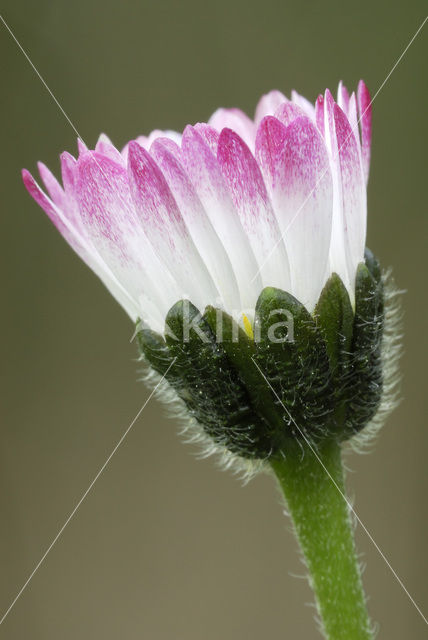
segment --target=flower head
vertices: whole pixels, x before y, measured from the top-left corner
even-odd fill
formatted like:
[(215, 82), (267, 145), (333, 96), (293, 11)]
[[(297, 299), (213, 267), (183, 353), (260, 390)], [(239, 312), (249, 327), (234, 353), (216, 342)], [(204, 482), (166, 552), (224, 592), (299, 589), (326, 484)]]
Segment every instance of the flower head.
[[(381, 356), (384, 299), (379, 267), (371, 254), (365, 254), (366, 222), (366, 186), (370, 163), (371, 121), (370, 96), (362, 81), (355, 96), (340, 83), (336, 102), (328, 89), (312, 104), (294, 91), (291, 100), (274, 90), (260, 99), (253, 120), (238, 109), (218, 109), (207, 122), (185, 127), (183, 133), (155, 131), (128, 143), (121, 152), (103, 134), (92, 151), (79, 141), (78, 159), (65, 152), (61, 155), (62, 187), (43, 163), (38, 165), (48, 196), (26, 170), (22, 171), (25, 186), (79, 256), (93, 269), (134, 321), (142, 319), (139, 336), (142, 353), (156, 371), (161, 372), (212, 441), (241, 456), (262, 458), (282, 452), (288, 438), (298, 436), (293, 425), (296, 419), (304, 432), (314, 437), (328, 433), (344, 440), (363, 428), (377, 411), (383, 386)], [(254, 364), (261, 370), (277, 397), (276, 401), (261, 387)], [(285, 312), (287, 322), (277, 322), (276, 313)], [(218, 341), (219, 323), (223, 333)]]
[(364, 83), (360, 83), (357, 97), (340, 84), (336, 103), (328, 90), (313, 105), (294, 92), (291, 101), (275, 90), (261, 98), (253, 121), (238, 109), (218, 109), (206, 124), (187, 126), (182, 135), (171, 131), (156, 131), (130, 142), (120, 153), (103, 134), (92, 152), (80, 142), (78, 160), (65, 151), (61, 156), (62, 186), (41, 162), (38, 169), (49, 196), (44, 193), (25, 169), (22, 176), (28, 190), (76, 252), (94, 270), (135, 322), (139, 316), (160, 331), (167, 311), (177, 300), (187, 296), (200, 309), (212, 303), (230, 312), (253, 309), (264, 286), (274, 286), (290, 292), (312, 311), (329, 276), (335, 271), (343, 281), (353, 302), (356, 267), (364, 256), (366, 225), (366, 185), (370, 153), (371, 117), (369, 95)]

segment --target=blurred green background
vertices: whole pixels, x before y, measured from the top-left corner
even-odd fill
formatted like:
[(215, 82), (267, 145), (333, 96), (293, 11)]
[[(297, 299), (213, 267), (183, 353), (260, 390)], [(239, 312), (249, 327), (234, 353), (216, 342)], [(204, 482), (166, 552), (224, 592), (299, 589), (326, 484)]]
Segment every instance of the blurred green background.
[[(171, 640), (310, 639), (319, 637), (313, 621), (312, 595), (305, 581), (295, 542), (270, 477), (258, 477), (244, 488), (231, 474), (219, 473), (213, 461), (200, 461), (176, 434), (176, 426), (152, 400), (2, 625), (0, 638), (42, 640), (86, 638)], [(76, 135), (4, 27), (1, 33), (2, 90), (2, 365), (0, 616), (8, 607), (147, 396), (147, 390), (137, 380), (134, 346), (128, 343), (132, 330), (129, 320), (96, 279), (66, 245), (21, 185), (20, 167), (34, 168), (39, 158), (58, 173), (58, 155), (64, 148), (74, 152)], [(102, 130), (118, 145), (155, 127), (181, 129), (187, 122), (204, 121), (217, 106), (238, 106), (252, 113), (260, 94), (274, 87), (288, 93), (294, 88), (313, 100), (327, 86), (334, 88), (341, 77), (352, 88), (362, 76), (375, 94), (423, 20), (426, 3), (416, 2), (245, 2), (114, 2), (110, 0), (15, 2), (2, 2), (4, 17), (85, 141), (92, 146)], [(386, 265), (393, 265), (398, 285), (406, 289), (403, 401), (383, 430), (373, 454), (349, 457), (349, 486), (358, 514), (421, 608), (427, 603), (427, 528), (426, 315), (427, 198), (426, 193), (427, 90), (426, 75), (428, 25), (416, 39), (375, 100), (373, 157), (369, 193), (368, 244)], [(426, 638), (426, 625), (360, 526), (357, 535), (372, 618), (379, 624), (379, 639)]]

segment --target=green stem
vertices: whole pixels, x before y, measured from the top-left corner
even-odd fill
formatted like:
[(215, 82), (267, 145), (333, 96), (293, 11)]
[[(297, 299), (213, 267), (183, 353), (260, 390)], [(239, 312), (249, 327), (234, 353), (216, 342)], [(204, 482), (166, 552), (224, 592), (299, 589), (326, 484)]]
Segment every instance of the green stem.
[(353, 536), (353, 531), (348, 505), (345, 499), (344, 477), (340, 446), (335, 442), (329, 442), (317, 448), (316, 453), (308, 446), (297, 448), (282, 461), (273, 461), (271, 465), (280, 483), (309, 571), (310, 583), (315, 593), (326, 639), (331, 640), (369, 640), (373, 638), (365, 600)]

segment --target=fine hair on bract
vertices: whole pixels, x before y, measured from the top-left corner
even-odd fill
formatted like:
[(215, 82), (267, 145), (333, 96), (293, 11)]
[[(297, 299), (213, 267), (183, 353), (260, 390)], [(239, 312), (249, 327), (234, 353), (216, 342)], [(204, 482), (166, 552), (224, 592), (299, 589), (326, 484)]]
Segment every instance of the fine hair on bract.
[(400, 393), (401, 377), (399, 362), (403, 352), (402, 340), (403, 336), (403, 312), (401, 302), (401, 298), (405, 291), (397, 287), (392, 274), (392, 269), (388, 268), (382, 272), (382, 279), (384, 291), (384, 320), (381, 347), (381, 362), (383, 377), (382, 394), (377, 412), (365, 427), (358, 433), (345, 443), (346, 449), (359, 453), (366, 453), (370, 452), (382, 427), (389, 416), (401, 401)]
[[(381, 363), (383, 374), (382, 396), (376, 414), (363, 429), (344, 443), (344, 452), (366, 453), (370, 451), (381, 428), (390, 414), (400, 401), (400, 377), (399, 361), (402, 354), (402, 318), (401, 297), (404, 291), (397, 288), (390, 269), (386, 269), (382, 275), (384, 290), (384, 323), (381, 347)], [(178, 421), (180, 425), (179, 433), (186, 443), (198, 445), (198, 458), (216, 457), (219, 468), (231, 471), (246, 483), (261, 471), (272, 473), (267, 459), (254, 459), (244, 458), (230, 451), (207, 435), (203, 427), (189, 412), (184, 402), (164, 377), (154, 370), (141, 354), (138, 361), (144, 363), (141, 380), (150, 388), (155, 390), (154, 396), (165, 405), (168, 416)], [(302, 446), (302, 456), (304, 451)]]

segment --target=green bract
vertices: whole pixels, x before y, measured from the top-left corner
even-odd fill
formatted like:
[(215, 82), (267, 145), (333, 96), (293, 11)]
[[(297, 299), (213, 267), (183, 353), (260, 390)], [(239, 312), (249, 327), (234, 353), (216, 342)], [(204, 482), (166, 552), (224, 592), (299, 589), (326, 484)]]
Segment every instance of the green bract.
[(138, 323), (138, 342), (142, 355), (155, 371), (163, 375), (185, 404), (189, 412), (216, 443), (245, 458), (278, 458), (296, 440), (308, 439), (314, 443), (329, 439), (343, 441), (360, 431), (376, 413), (382, 394), (382, 371), (380, 351), (383, 331), (383, 288), (379, 263), (367, 249), (365, 262), (358, 266), (355, 287), (355, 311), (351, 305), (349, 296), (340, 278), (333, 273), (323, 290), (312, 315), (300, 302), (287, 292), (269, 287), (262, 290), (256, 305), (251, 337), (224, 311), (208, 306), (203, 314), (188, 300), (178, 301), (167, 314), (165, 336), (157, 334), (144, 324)]

